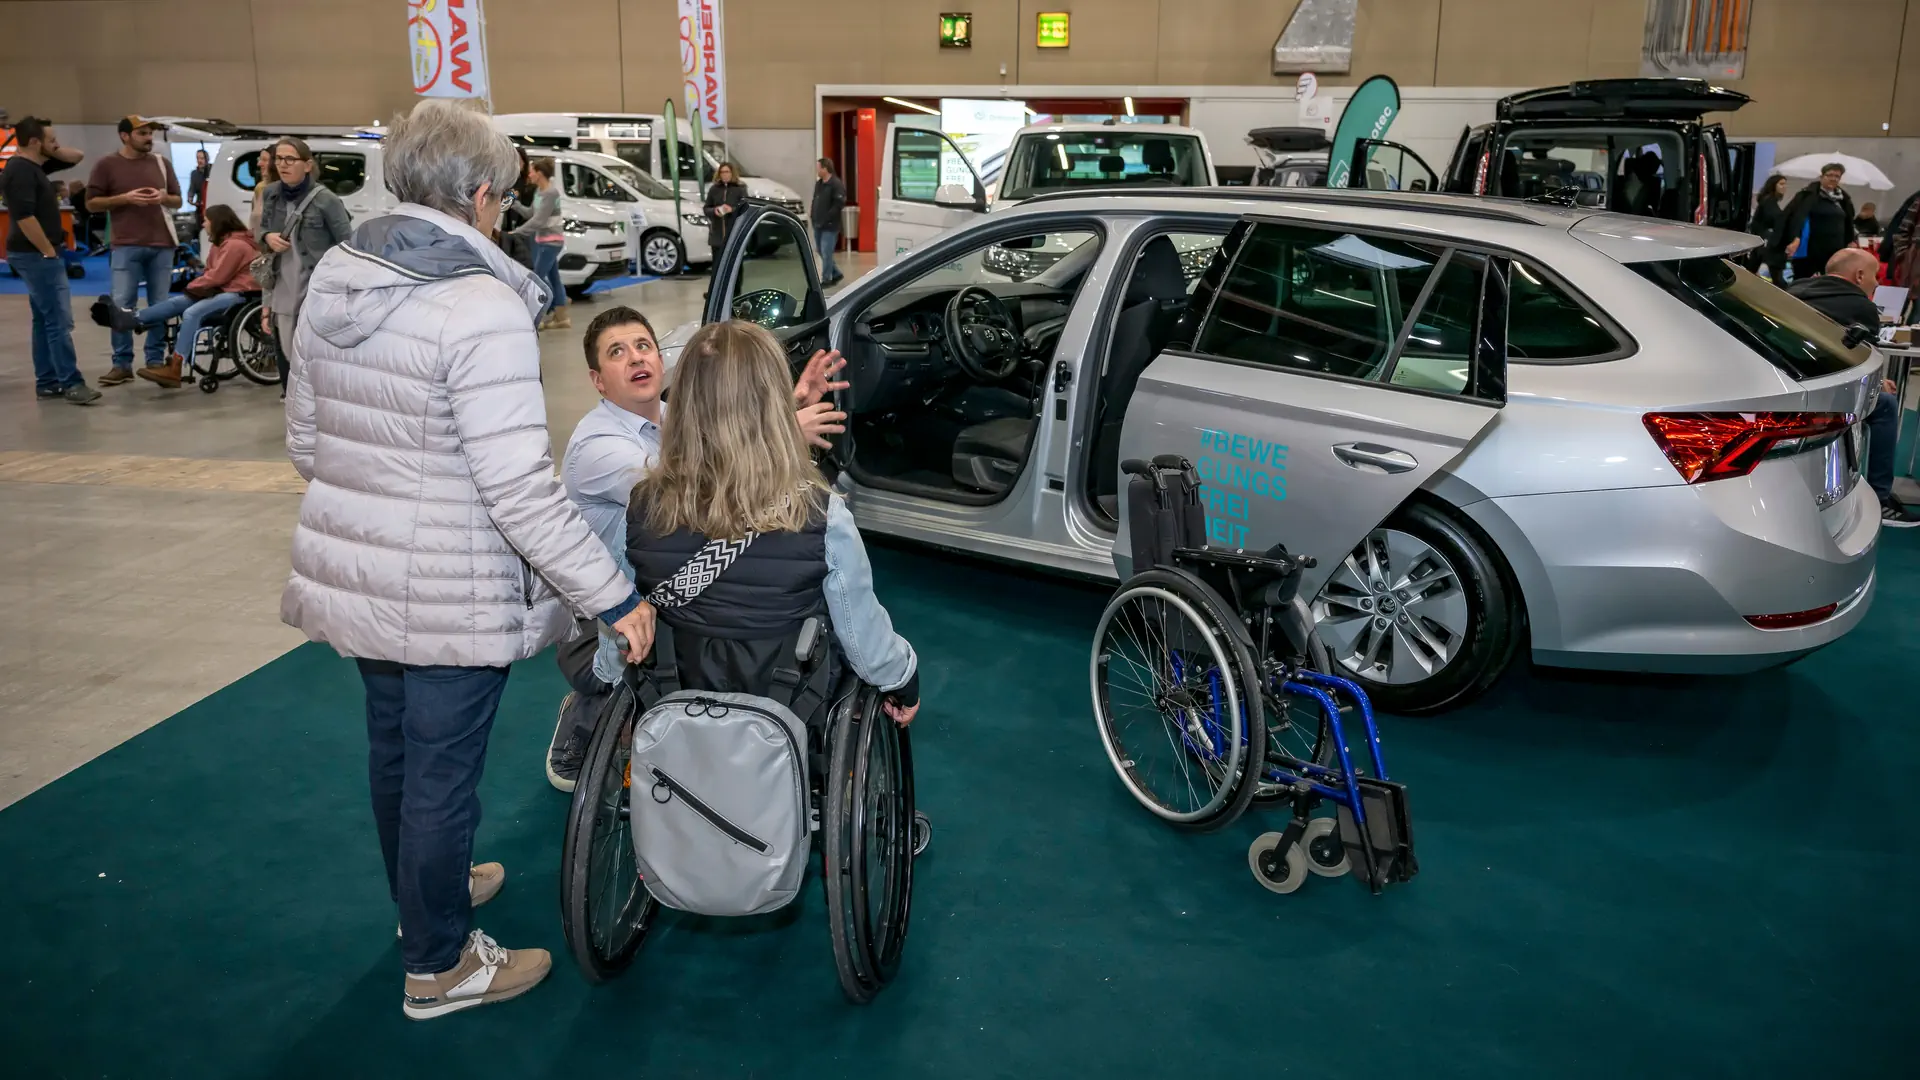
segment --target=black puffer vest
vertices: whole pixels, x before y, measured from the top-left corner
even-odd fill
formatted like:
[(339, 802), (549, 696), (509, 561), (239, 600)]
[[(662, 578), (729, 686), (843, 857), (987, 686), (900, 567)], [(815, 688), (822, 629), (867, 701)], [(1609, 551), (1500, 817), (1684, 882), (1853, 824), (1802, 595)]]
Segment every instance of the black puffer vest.
[[(659, 620), (669, 626), (683, 688), (769, 694), (775, 665), (791, 657), (792, 643), (807, 618), (827, 615), (823, 584), (827, 571), (825, 548), (825, 510), (820, 511), (799, 532), (760, 534), (733, 564), (688, 605), (659, 611)], [(665, 536), (654, 536), (645, 527), (645, 508), (637, 500), (629, 507), (627, 553), (643, 597), (671, 576), (707, 543), (707, 537), (682, 529)]]

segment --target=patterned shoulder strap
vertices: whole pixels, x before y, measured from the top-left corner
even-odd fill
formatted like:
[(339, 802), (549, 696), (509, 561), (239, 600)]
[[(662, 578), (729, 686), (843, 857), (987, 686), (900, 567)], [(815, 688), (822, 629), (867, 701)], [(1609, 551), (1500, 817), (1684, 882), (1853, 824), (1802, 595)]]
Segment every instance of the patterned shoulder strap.
[(659, 608), (677, 608), (691, 603), (751, 545), (757, 534), (749, 532), (743, 538), (732, 540), (710, 540), (669, 578), (658, 585), (647, 597), (648, 602)]

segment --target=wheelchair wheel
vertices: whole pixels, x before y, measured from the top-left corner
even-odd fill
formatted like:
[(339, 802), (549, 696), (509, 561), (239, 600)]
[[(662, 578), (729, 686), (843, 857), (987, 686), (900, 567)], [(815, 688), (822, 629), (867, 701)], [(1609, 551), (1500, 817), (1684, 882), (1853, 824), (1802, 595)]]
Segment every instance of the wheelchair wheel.
[(834, 713), (829, 739), (830, 768), (823, 825), (823, 880), (837, 971), (845, 997), (856, 1005), (868, 1002), (897, 974), (904, 950), (911, 905), (915, 810), (909, 734), (881, 711), (879, 693), (865, 687)]
[[(281, 381), (278, 363), (278, 347), (271, 336), (259, 326), (262, 304), (257, 300), (249, 300), (236, 308), (225, 335), (226, 357), (231, 360), (241, 375), (249, 381), (261, 385), (278, 385)], [(218, 358), (212, 362), (217, 367)]]
[(631, 835), (629, 761), (638, 706), (632, 690), (623, 684), (612, 694), (599, 719), (573, 793), (563, 846), (561, 874), (563, 930), (570, 952), (585, 978), (592, 983), (604, 982), (629, 966), (643, 941), (658, 907), (638, 876)]
[(1092, 694), (1100, 733), (1112, 765), (1130, 792), (1145, 808), (1177, 827), (1196, 830), (1218, 829), (1238, 818), (1252, 798), (1267, 742), (1267, 729), (1257, 673), (1243, 627), (1233, 611), (1210, 586), (1182, 570), (1155, 569), (1130, 578), (1108, 604), (1098, 625), (1091, 661)]

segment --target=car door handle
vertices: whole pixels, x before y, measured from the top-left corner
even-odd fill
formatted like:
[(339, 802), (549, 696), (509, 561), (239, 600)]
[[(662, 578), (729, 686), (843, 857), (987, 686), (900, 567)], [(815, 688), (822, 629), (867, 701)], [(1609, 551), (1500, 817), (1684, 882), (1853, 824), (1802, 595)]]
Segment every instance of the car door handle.
[(1361, 470), (1376, 469), (1387, 474), (1407, 472), (1418, 467), (1418, 462), (1414, 457), (1400, 450), (1375, 444), (1360, 443), (1339, 444), (1332, 448), (1334, 456), (1350, 467)]

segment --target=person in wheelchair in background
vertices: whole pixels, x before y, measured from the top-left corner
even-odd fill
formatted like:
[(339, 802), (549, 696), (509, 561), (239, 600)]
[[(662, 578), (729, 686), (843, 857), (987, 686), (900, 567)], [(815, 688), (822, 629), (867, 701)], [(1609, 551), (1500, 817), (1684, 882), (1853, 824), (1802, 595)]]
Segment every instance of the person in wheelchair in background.
[(172, 351), (164, 365), (142, 367), (136, 374), (169, 389), (181, 386), (184, 371), (189, 370), (199, 334), (211, 318), (243, 303), (248, 294), (260, 291), (250, 270), (259, 249), (246, 226), (230, 207), (218, 204), (206, 210), (206, 226), (212, 246), (204, 272), (187, 284), (184, 291), (138, 311), (110, 305), (106, 308), (108, 326), (118, 332), (151, 332), (178, 317), (180, 325)]
[[(810, 617), (826, 612), (845, 662), (858, 677), (883, 693), (885, 714), (904, 727), (916, 716), (920, 704), (916, 655), (874, 593), (871, 566), (845, 500), (827, 488), (813, 464), (793, 406), (793, 388), (781, 345), (757, 325), (736, 321), (705, 326), (689, 340), (673, 376), (673, 406), (662, 425), (659, 460), (632, 491), (626, 521), (625, 554), (641, 594), (652, 595), (712, 539), (746, 541), (738, 557), (688, 604), (661, 608), (657, 618), (674, 632), (679, 681), (684, 688), (767, 694), (783, 649)], [(618, 681), (620, 656), (616, 640), (603, 635), (595, 669), (609, 682)]]

